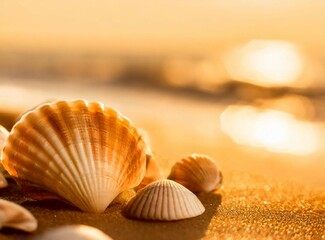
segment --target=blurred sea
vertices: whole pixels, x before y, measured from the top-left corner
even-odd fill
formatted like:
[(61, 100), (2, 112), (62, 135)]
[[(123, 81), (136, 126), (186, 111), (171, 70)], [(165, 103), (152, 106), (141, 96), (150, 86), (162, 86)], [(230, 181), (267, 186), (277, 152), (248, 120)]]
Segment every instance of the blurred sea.
[(136, 125), (148, 131), (153, 140), (155, 152), (160, 156), (163, 169), (168, 169), (178, 159), (190, 153), (197, 152), (206, 153), (217, 159), (226, 171), (236, 171), (285, 179), (318, 186), (325, 184), (324, 170), (325, 142), (324, 128), (325, 112), (325, 89), (313, 86), (299, 88), (294, 86), (268, 87), (233, 80), (223, 74), (217, 75), (206, 72), (205, 57), (187, 56), (181, 61), (175, 62), (175, 58), (170, 56), (120, 56), (76, 55), (21, 53), (1, 53), (0, 58), (0, 123), (10, 129), (23, 113), (44, 102), (56, 99), (65, 99), (84, 98), (94, 101), (100, 101), (116, 108), (135, 122)]

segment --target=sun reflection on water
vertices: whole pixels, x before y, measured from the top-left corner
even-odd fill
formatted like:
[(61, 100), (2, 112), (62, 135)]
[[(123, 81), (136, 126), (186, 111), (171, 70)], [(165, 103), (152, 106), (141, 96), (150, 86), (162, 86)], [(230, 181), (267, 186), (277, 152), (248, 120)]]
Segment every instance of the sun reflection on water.
[(298, 81), (304, 69), (304, 60), (297, 47), (293, 44), (289, 42), (283, 41), (259, 40), (253, 40), (248, 43), (230, 52), (226, 58), (225, 63), (227, 69), (232, 78), (236, 80), (244, 81), (265, 86), (284, 86)]
[(320, 138), (317, 131), (316, 126), (309, 122), (299, 121), (292, 115), (288, 113), (276, 110), (266, 109), (268, 110), (260, 110), (254, 107), (248, 106), (230, 106), (225, 110), (221, 116), (221, 129), (237, 143), (257, 147), (261, 147), (269, 151), (275, 152), (286, 153), (296, 155), (308, 155), (317, 151), (319, 147)]

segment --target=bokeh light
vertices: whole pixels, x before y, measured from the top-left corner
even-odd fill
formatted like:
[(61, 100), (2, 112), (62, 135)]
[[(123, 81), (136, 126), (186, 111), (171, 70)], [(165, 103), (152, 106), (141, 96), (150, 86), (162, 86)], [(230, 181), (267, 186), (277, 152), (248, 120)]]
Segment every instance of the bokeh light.
[(300, 77), (304, 69), (304, 59), (296, 46), (290, 42), (282, 41), (258, 40), (253, 40), (248, 43), (230, 52), (226, 58), (225, 63), (227, 69), (232, 78), (238, 80), (265, 86), (282, 86), (289, 85), (299, 80)]
[(223, 113), (221, 116), (221, 129), (234, 140), (238, 144), (248, 145), (256, 147), (261, 147), (269, 151), (297, 155), (308, 155), (316, 152), (319, 147), (320, 137), (318, 134), (317, 128), (310, 122), (299, 121), (292, 115), (286, 112), (271, 109), (261, 110), (251, 106), (229, 106)]

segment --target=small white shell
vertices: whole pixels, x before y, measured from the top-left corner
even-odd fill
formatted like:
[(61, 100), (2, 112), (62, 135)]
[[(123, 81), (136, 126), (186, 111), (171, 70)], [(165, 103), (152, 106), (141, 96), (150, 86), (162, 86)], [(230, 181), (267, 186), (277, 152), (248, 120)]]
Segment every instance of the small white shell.
[(136, 128), (129, 120), (114, 109), (106, 107), (98, 102), (88, 102), (84, 100), (75, 100), (71, 101), (60, 101), (43, 105), (24, 115), (11, 131), (4, 148), (2, 163), (7, 171), (30, 196), (36, 199), (44, 199), (57, 198), (62, 199), (74, 205), (85, 212), (104, 212), (107, 207), (119, 193), (139, 185), (145, 173), (145, 164), (146, 160), (144, 148), (144, 143), (138, 133)]
[(17, 229), (28, 232), (31, 232), (37, 229), (37, 221), (31, 213), (26, 209), (19, 205), (15, 203), (0, 199), (0, 228), (7, 227)]
[(146, 186), (146, 187), (139, 191), (135, 198), (131, 200), (124, 210), (124, 212), (127, 217), (141, 219), (152, 220), (171, 221), (195, 217), (200, 215), (206, 210), (198, 198), (190, 191), (181, 185), (171, 180), (164, 179), (156, 181)]
[(112, 240), (112, 238), (111, 238), (100, 230), (96, 228), (90, 226), (82, 225), (68, 225), (66, 226), (58, 227), (50, 230), (46, 232), (35, 238), (33, 239), (36, 240)]
[(208, 156), (199, 154), (193, 154), (185, 158), (174, 164), (168, 177), (168, 178), (177, 182), (181, 184), (190, 190), (195, 193), (204, 192), (209, 192), (217, 189), (221, 187), (222, 183), (223, 177), (221, 172), (217, 166), (214, 160)]
[[(2, 151), (6, 140), (9, 135), (9, 132), (4, 127), (0, 125), (0, 160), (2, 157)], [(0, 188), (3, 188), (7, 186), (8, 184), (5, 178), (5, 176), (7, 173), (0, 161)]]

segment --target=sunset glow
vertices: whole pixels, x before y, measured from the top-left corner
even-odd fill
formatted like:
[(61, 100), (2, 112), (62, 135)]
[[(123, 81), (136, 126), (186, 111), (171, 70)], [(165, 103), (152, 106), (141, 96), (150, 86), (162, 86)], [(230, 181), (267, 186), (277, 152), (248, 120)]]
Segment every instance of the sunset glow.
[(260, 110), (250, 106), (229, 106), (223, 113), (221, 117), (221, 125), (222, 131), (228, 135), (237, 143), (257, 147), (261, 147), (269, 151), (297, 155), (308, 155), (316, 152), (319, 146), (319, 136), (316, 127), (311, 123), (296, 120), (293, 115), (285, 112), (274, 110)]
[(254, 40), (247, 44), (232, 51), (228, 56), (225, 63), (229, 73), (233, 79), (266, 86), (285, 86), (298, 81), (304, 68), (304, 61), (296, 46), (288, 42), (278, 41)]

